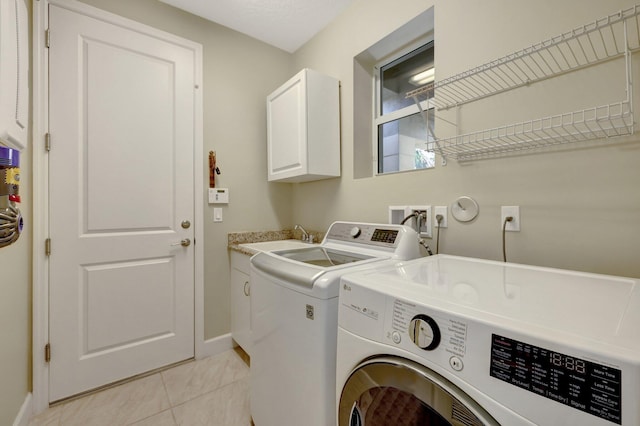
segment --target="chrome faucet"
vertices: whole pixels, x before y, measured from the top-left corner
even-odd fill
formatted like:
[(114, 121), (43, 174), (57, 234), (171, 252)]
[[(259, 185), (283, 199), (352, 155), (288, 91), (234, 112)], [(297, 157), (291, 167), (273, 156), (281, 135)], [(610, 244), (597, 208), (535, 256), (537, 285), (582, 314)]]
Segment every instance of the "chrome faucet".
[(313, 236), (308, 233), (301, 225), (297, 224), (294, 226), (294, 230), (300, 230), (302, 233), (303, 234), (301, 240), (305, 242), (312, 243), (313, 243)]

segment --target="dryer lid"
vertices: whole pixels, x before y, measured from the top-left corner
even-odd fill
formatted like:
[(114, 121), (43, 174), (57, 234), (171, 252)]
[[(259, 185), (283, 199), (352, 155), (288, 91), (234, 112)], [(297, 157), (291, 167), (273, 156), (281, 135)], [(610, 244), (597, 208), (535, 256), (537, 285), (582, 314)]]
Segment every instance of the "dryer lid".
[(613, 344), (640, 352), (640, 289), (640, 281), (635, 279), (523, 265), (444, 255), (435, 256), (401, 263), (398, 267), (379, 267), (351, 275), (348, 279), (396, 297), (438, 307), (483, 321), (518, 325), (521, 329), (534, 331), (543, 327), (546, 334), (567, 334), (606, 344)]

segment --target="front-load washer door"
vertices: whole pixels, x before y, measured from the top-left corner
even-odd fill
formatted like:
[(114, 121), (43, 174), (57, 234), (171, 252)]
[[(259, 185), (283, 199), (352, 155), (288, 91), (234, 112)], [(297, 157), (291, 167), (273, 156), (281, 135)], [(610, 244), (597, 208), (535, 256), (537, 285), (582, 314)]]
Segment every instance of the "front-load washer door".
[(364, 362), (352, 373), (343, 388), (338, 409), (339, 426), (456, 426), (494, 426), (499, 425), (486, 411), (460, 389), (443, 377), (423, 366), (405, 359), (394, 357), (377, 357)]

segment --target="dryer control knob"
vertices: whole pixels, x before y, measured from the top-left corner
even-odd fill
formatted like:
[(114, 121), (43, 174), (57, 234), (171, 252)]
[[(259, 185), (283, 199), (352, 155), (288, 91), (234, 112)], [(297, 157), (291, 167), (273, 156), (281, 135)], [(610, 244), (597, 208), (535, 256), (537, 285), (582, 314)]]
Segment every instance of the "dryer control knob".
[(355, 226), (350, 230), (350, 234), (353, 238), (357, 238), (361, 233), (361, 231), (359, 227)]
[(441, 338), (441, 334), (437, 324), (430, 316), (419, 314), (412, 319), (409, 325), (409, 335), (414, 344), (415, 344), (422, 349), (430, 351), (434, 349), (439, 345)]

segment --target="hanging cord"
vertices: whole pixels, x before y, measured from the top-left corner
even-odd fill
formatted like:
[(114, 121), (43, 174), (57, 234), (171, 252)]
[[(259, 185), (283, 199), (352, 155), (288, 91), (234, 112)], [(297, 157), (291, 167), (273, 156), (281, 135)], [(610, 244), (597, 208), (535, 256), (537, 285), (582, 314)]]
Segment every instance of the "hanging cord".
[(421, 227), (427, 222), (427, 212), (425, 211), (414, 211), (409, 215), (407, 216), (401, 221), (401, 225), (403, 225), (409, 220), (413, 218), (416, 218), (416, 232), (420, 232)]
[(419, 241), (419, 245), (420, 244), (424, 247), (430, 257), (431, 256), (433, 255), (432, 249), (431, 251), (430, 247), (423, 241), (425, 240), (420, 239)]
[(512, 221), (514, 217), (510, 216), (506, 216), (504, 222), (503, 221), (502, 234), (502, 241), (503, 257), (503, 261), (507, 263), (506, 252), (506, 237), (505, 239), (506, 233), (506, 229), (507, 223)]
[(404, 225), (407, 221), (411, 219), (411, 218), (418, 217), (418, 212), (414, 212), (404, 218), (401, 222), (401, 225)]
[[(422, 217), (426, 223), (426, 212), (421, 212), (415, 211), (409, 215), (402, 220), (400, 225), (403, 225), (409, 220), (415, 217), (416, 219), (417, 231), (420, 232), (421, 222)], [(425, 244), (425, 242), (420, 238), (419, 242), (426, 250), (429, 256), (433, 255), (433, 253), (429, 246)]]
[(426, 225), (427, 227), (427, 213), (426, 211), (422, 211), (419, 215), (417, 219), (418, 226), (418, 230), (420, 230), (424, 224), (425, 227)]
[(441, 224), (442, 219), (443, 221), (443, 216), (439, 214), (436, 216), (437, 225), (438, 224), (436, 232), (436, 254), (439, 254), (439, 235)]

